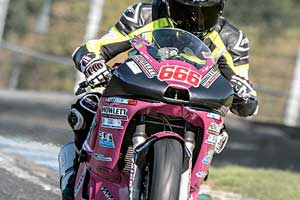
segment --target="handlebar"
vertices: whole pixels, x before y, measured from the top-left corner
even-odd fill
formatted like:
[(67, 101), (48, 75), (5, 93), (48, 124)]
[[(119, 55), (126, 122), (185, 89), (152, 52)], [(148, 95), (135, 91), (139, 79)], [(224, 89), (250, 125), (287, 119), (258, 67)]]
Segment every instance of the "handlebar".
[(75, 93), (76, 96), (80, 95), (87, 92), (87, 88), (89, 88), (93, 89), (99, 87), (106, 87), (108, 83), (109, 82), (104, 82), (99, 84), (95, 86), (94, 87), (90, 85), (87, 81), (82, 81), (84, 82), (80, 82), (78, 85), (78, 88)]

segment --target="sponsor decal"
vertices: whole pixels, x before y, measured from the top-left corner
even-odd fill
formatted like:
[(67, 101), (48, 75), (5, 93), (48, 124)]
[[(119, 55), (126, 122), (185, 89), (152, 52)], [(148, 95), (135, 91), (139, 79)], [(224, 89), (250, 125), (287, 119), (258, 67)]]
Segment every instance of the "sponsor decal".
[(152, 78), (156, 76), (157, 76), (157, 72), (156, 71), (148, 62), (143, 56), (139, 55), (135, 55), (134, 57), (133, 55), (133, 60), (136, 62), (146, 75), (148, 78)]
[(123, 108), (113, 107), (103, 106), (102, 109), (102, 116), (105, 117), (120, 119), (127, 121), (128, 120), (127, 111), (129, 111), (125, 108)]
[(167, 66), (162, 66), (160, 69), (158, 79), (162, 81), (177, 81), (182, 83), (187, 84), (194, 87), (198, 87), (200, 83), (201, 79), (201, 75), (197, 72), (190, 69), (182, 66), (170, 65), (165, 65)]
[(107, 157), (102, 154), (98, 154), (94, 153), (94, 157), (95, 159), (100, 161), (111, 162), (112, 160), (112, 158), (111, 157)]
[(102, 120), (101, 127), (105, 128), (118, 129), (123, 129), (124, 127), (123, 128), (121, 119), (117, 119), (111, 118), (102, 117)]
[(207, 116), (209, 118), (219, 120), (221, 119), (219, 114), (213, 113), (208, 113)]
[(196, 177), (200, 178), (204, 178), (209, 174), (205, 171), (200, 171), (195, 174), (196, 176)]
[(119, 97), (107, 97), (105, 101), (108, 103), (124, 104), (129, 105), (135, 105), (137, 104), (137, 100), (132, 99), (128, 99)]
[(216, 68), (218, 67), (215, 67), (211, 68), (207, 74), (202, 78), (201, 83), (200, 83), (203, 87), (208, 88), (215, 82), (217, 78), (221, 75), (218, 69)]
[(99, 145), (103, 147), (110, 148), (115, 148), (114, 140), (113, 139), (113, 135), (111, 133), (101, 132), (99, 134)]
[(205, 141), (207, 144), (214, 145), (216, 144), (218, 140), (218, 136), (210, 134), (209, 133), (208, 139)]
[(75, 197), (76, 197), (81, 188), (83, 184), (86, 173), (86, 168), (84, 168), (84, 169), (79, 179), (79, 180), (76, 185), (74, 189), (74, 193)]
[(106, 199), (107, 200), (114, 200), (113, 196), (112, 195), (109, 191), (105, 186), (102, 186), (100, 189), (104, 195)]
[(142, 72), (138, 65), (133, 61), (130, 61), (126, 63), (129, 68), (133, 73), (134, 74), (136, 75), (137, 74), (143, 73)]
[(220, 126), (219, 125), (215, 123), (212, 123), (209, 125), (208, 132), (210, 134), (218, 135), (220, 132)]
[(128, 104), (128, 99), (117, 97), (107, 97), (105, 101), (108, 103), (112, 103), (123, 104)]
[(207, 164), (207, 165), (211, 162), (214, 152), (214, 150), (209, 150), (206, 155), (202, 161), (203, 164)]

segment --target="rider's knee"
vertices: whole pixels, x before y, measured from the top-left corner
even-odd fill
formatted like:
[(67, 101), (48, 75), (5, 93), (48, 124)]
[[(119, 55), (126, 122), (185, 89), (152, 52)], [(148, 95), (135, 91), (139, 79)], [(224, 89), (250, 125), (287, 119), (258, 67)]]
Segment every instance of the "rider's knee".
[(93, 119), (96, 113), (96, 111), (98, 107), (98, 103), (100, 99), (101, 95), (98, 93), (88, 93), (76, 101), (76, 103), (72, 105), (68, 116), (68, 121), (75, 134), (80, 134), (84, 133), (86, 134), (88, 132), (91, 125)]

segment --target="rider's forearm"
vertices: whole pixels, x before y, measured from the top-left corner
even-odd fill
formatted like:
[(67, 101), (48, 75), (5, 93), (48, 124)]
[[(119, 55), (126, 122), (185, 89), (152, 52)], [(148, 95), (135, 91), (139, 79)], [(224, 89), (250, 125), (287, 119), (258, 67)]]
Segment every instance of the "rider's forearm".
[[(75, 50), (74, 54), (73, 55), (73, 60), (77, 69), (80, 71), (81, 67), (81, 58), (89, 53), (94, 53), (97, 55), (101, 56), (106, 62), (108, 61), (120, 53), (121, 53), (129, 49), (130, 47), (130, 43), (127, 41), (123, 41), (123, 42), (108, 44), (103, 46), (99, 46), (99, 48), (97, 49), (89, 49), (87, 45), (87, 44), (82, 45), (82, 46)], [(91, 45), (91, 43), (88, 44)]]
[(84, 44), (80, 47), (76, 49), (73, 55), (73, 60), (76, 66), (76, 68), (80, 70), (80, 64), (82, 57), (88, 54), (89, 53), (93, 53), (100, 56), (106, 61), (108, 61), (120, 53), (125, 51), (129, 49), (130, 47), (130, 42), (129, 44), (130, 37), (126, 35), (122, 35), (118, 29), (114, 26), (115, 27), (111, 28), (109, 32), (99, 39), (97, 40), (90, 40)]

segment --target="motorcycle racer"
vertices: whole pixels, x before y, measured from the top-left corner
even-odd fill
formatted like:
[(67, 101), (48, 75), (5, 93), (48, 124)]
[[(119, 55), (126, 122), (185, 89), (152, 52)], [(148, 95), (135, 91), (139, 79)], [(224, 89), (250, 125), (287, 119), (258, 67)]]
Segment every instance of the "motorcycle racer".
[[(244, 117), (253, 115), (257, 111), (258, 105), (255, 91), (252, 87), (248, 80), (249, 60), (249, 41), (243, 32), (231, 24), (222, 16), (225, 0), (155, 0), (151, 3), (138, 3), (133, 5), (126, 9), (120, 19), (110, 30), (110, 31), (98, 40), (90, 40), (75, 50), (73, 57), (76, 68), (84, 74), (87, 82), (93, 89), (108, 82), (111, 76), (110, 70), (106, 64), (111, 59), (117, 55), (131, 48), (129, 40), (138, 35), (144, 32), (166, 27), (176, 27), (191, 32), (205, 42), (210, 49), (217, 62), (218, 67), (223, 76), (230, 81), (235, 93), (234, 103), (231, 109), (233, 113)], [(88, 93), (79, 98), (76, 103), (72, 105), (68, 120), (74, 132), (75, 140), (75, 144), (78, 154), (83, 143), (86, 138), (95, 114), (100, 97), (100, 93)], [(74, 161), (74, 173), (70, 178), (67, 185), (63, 186), (63, 199), (67, 200), (74, 199), (73, 194), (73, 190), (78, 164), (77, 158)]]

